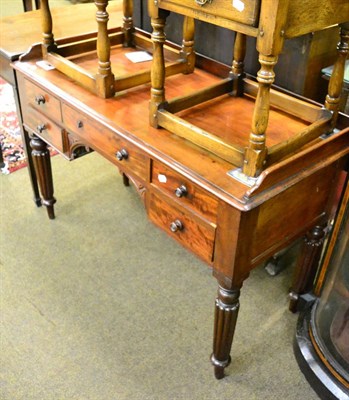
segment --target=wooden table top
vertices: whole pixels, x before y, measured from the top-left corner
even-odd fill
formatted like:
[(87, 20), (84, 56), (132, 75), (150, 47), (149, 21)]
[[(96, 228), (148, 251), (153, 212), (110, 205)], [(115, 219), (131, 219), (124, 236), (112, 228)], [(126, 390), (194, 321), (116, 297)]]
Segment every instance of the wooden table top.
[[(42, 38), (41, 21), (41, 14), (40, 10), (37, 10), (6, 17), (0, 19), (0, 31), (1, 35), (0, 44), (0, 54), (4, 57), (12, 61), (18, 58), (18, 56), (26, 52), (32, 44), (41, 42)], [(86, 3), (54, 8), (51, 9), (53, 24), (53, 31), (55, 39), (61, 39), (86, 33), (97, 32), (97, 24), (95, 19), (96, 7), (94, 3)], [(123, 17), (122, 8), (122, 0), (114, 0), (109, 2), (107, 10), (109, 14), (109, 20), (108, 27), (119, 27)]]
[[(226, 173), (237, 167), (194, 145), (164, 129), (156, 129), (151, 127), (149, 123), (149, 113), (150, 83), (117, 94), (112, 98), (102, 99), (77, 84), (56, 69), (48, 71), (36, 66), (37, 59), (25, 62), (19, 62), (15, 64), (16, 69), (38, 84), (51, 91), (63, 101), (78, 110), (107, 128), (109, 133), (102, 133), (99, 138), (94, 137), (89, 145), (93, 148), (112, 161), (111, 157), (105, 150), (109, 135), (116, 134), (129, 140), (147, 153), (153, 158), (158, 159), (192, 180), (208, 191), (239, 209), (249, 209), (272, 197), (306, 175), (314, 172), (319, 166), (331, 161), (333, 156), (338, 157), (340, 152), (342, 157), (349, 152), (348, 144), (349, 129), (345, 129), (342, 133), (325, 140), (321, 140), (292, 156), (266, 169), (259, 178), (254, 187), (250, 188), (231, 177)], [(215, 81), (219, 78), (207, 72), (197, 68), (193, 74), (172, 76), (167, 79), (166, 92), (170, 98), (177, 96), (179, 91), (183, 93), (197, 90), (207, 84)], [(209, 124), (215, 125), (218, 118), (210, 119)], [(204, 109), (205, 105), (199, 106)]]

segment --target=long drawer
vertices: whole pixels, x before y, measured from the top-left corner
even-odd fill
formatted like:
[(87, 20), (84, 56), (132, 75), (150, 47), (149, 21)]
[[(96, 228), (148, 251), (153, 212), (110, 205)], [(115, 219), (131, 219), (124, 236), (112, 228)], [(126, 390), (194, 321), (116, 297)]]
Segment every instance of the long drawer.
[(172, 201), (168, 196), (163, 195), (152, 189), (147, 193), (148, 199), (148, 214), (151, 221), (164, 230), (171, 236), (184, 246), (196, 254), (206, 262), (212, 263), (213, 259), (214, 244), (215, 240), (216, 226), (207, 222), (203, 219)]
[(94, 121), (63, 102), (62, 109), (64, 124), (67, 130), (76, 134), (84, 143), (93, 144), (93, 148), (100, 151), (116, 164), (120, 169), (135, 175), (145, 181), (147, 180), (149, 168), (149, 158), (139, 148), (128, 141), (121, 138), (113, 131)]

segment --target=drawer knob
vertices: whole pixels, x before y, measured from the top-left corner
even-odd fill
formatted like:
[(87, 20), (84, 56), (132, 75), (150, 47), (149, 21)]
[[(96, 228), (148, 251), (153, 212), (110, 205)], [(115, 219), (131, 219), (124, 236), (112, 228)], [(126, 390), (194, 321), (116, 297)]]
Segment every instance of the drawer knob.
[(38, 128), (36, 128), (39, 133), (41, 133), (48, 128), (46, 126), (45, 124), (41, 124), (36, 127)]
[(205, 6), (203, 5), (209, 4), (213, 1), (211, 0), (195, 0), (195, 3), (200, 6)]
[(171, 222), (170, 226), (170, 230), (175, 233), (175, 232), (180, 231), (182, 231), (184, 227), (181, 221), (177, 219), (178, 220), (174, 220), (176, 221)]
[(37, 105), (44, 104), (45, 104), (46, 101), (44, 96), (43, 95), (39, 95), (35, 97), (35, 102)]
[(126, 149), (122, 149), (118, 151), (117, 151), (115, 155), (118, 160), (120, 161), (125, 160), (127, 159), (129, 155)]
[(188, 193), (188, 191), (185, 185), (183, 185), (179, 186), (179, 187), (175, 189), (175, 193), (176, 197), (180, 198), (187, 195)]
[(79, 120), (77, 122), (77, 128), (82, 128), (84, 124), (83, 125), (83, 121)]

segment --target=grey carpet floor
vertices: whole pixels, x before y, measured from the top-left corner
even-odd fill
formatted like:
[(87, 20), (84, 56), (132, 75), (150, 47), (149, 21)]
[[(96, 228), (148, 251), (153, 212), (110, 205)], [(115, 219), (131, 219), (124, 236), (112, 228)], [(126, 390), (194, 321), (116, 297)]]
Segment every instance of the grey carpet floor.
[(242, 289), (241, 308), (232, 352), (233, 362), (227, 369), (227, 377), (220, 381), (214, 379), (209, 357), (211, 350), (214, 301), (217, 286), (209, 268), (154, 226), (148, 221), (141, 201), (133, 188), (125, 188), (117, 169), (96, 153), (70, 163), (57, 156), (53, 158), (57, 219), (50, 222), (45, 209), (35, 208), (26, 169), (21, 170), (7, 176), (0, 176), (0, 201), (1, 327), (1, 400), (115, 400), (170, 400), (211, 399), (257, 400), (266, 399), (314, 400), (318, 398), (301, 373), (293, 355), (292, 345), (297, 318), (287, 310), (287, 290), (290, 283), (292, 267), (272, 279), (261, 267), (254, 270)]

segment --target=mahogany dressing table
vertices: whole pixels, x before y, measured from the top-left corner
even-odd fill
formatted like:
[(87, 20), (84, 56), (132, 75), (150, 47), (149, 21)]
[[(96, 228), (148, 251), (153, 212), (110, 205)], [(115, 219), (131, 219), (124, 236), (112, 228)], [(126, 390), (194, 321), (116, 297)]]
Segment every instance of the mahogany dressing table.
[[(208, 20), (223, 21), (221, 16), (217, 19), (214, 12), (209, 14), (193, 11), (190, 2), (177, 0), (172, 3), (165, 1), (150, 5), (155, 31), (152, 36), (154, 42), (152, 88), (147, 83), (106, 97), (56, 68), (47, 68), (47, 55), (51, 52), (46, 43), (41, 47), (36, 46), (15, 65), (22, 108), (24, 128), (31, 133), (32, 153), (42, 197), (50, 218), (54, 218), (54, 195), (50, 160), (47, 149), (47, 142), (69, 160), (74, 146), (89, 146), (116, 165), (122, 173), (125, 184), (133, 183), (140, 194), (150, 220), (210, 265), (219, 285), (215, 309), (213, 353), (211, 357), (217, 379), (221, 379), (230, 361), (230, 353), (239, 307), (240, 289), (251, 270), (298, 238), (306, 235), (303, 247), (298, 259), (293, 283), (291, 309), (295, 309), (299, 295), (311, 289), (326, 230), (335, 213), (337, 192), (341, 189), (343, 172), (349, 151), (349, 117), (335, 111), (341, 84), (341, 66), (348, 52), (348, 32), (343, 28), (339, 60), (330, 85), (330, 94), (327, 99), (327, 109), (290, 95), (278, 94), (270, 89), (273, 79), (272, 67), (276, 61), (276, 54), (265, 54), (257, 84), (244, 81), (242, 70), (243, 36), (239, 36), (236, 53), (240, 61), (235, 63), (235, 70), (200, 56), (196, 56), (196, 68), (166, 78), (167, 97), (177, 99), (170, 110), (182, 111), (183, 120), (196, 121), (204, 128), (196, 129), (192, 124), (181, 124), (188, 137), (177, 134), (178, 129), (156, 129), (164, 120), (167, 104), (164, 99), (165, 58), (162, 51), (165, 40), (163, 32), (164, 18), (162, 10), (153, 7), (158, 4), (190, 14), (189, 18), (205, 15)], [(214, 127), (227, 137), (237, 126), (248, 133), (251, 119), (258, 130), (247, 143), (246, 155), (250, 165), (241, 170), (244, 155), (238, 155), (228, 140), (218, 140), (223, 147), (210, 146), (215, 139), (210, 134), (208, 142), (195, 139)], [(255, 14), (253, 21), (243, 20), (234, 13), (228, 26), (246, 34), (265, 32), (254, 26), (258, 20), (268, 21), (264, 6), (269, 4), (272, 18), (284, 23), (286, 16), (278, 2), (262, 0), (261, 9), (257, 0), (250, 3)], [(99, 54), (90, 52), (73, 58), (84, 75), (100, 62)], [(321, 20), (321, 25), (307, 26), (320, 29), (323, 25), (335, 23), (349, 13), (349, 4), (338, 0), (336, 17)], [(267, 47), (281, 52), (281, 40), (272, 41), (282, 27), (278, 24), (273, 32), (263, 34)], [(266, 141), (277, 147), (277, 155), (268, 160), (264, 132), (267, 128), (272, 133)], [(240, 97), (231, 97), (238, 107), (233, 113), (223, 98), (227, 90)], [(186, 18), (185, 43), (191, 42), (193, 20)], [(115, 76), (125, 67), (121, 61), (112, 65)], [(280, 102), (280, 107), (269, 107), (269, 97)], [(118, 62), (128, 49), (118, 46)], [(238, 180), (230, 171), (241, 168)], [(137, 72), (137, 66), (127, 65), (131, 72)], [(151, 125), (149, 121), (150, 88), (151, 94)], [(307, 7), (299, 9), (308, 15), (309, 0)], [(193, 101), (190, 93), (201, 93)], [(244, 86), (251, 89), (242, 97)], [(201, 89), (207, 87), (214, 88), (212, 93)], [(190, 50), (189, 64), (195, 60)], [(294, 112), (286, 111), (288, 103)], [(312, 121), (302, 117), (308, 113)], [(243, 146), (243, 136), (237, 136)]]

